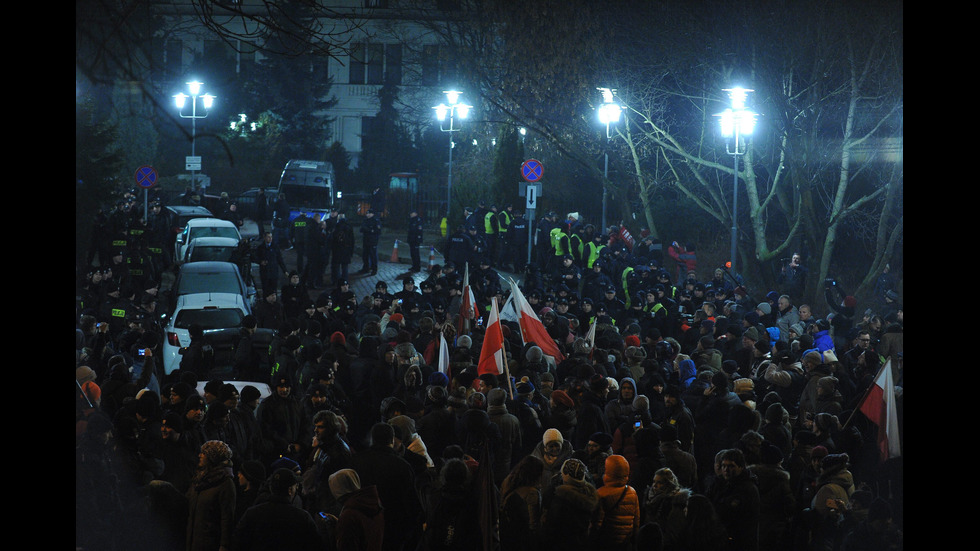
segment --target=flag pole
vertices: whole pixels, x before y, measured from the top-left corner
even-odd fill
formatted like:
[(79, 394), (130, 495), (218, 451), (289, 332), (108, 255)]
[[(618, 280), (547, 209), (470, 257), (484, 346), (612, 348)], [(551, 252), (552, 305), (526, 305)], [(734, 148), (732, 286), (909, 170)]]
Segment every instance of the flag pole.
[[(503, 339), (501, 343), (501, 350), (504, 367), (504, 372), (507, 382), (508, 390), (510, 395), (510, 399), (514, 400), (514, 390), (509, 371), (509, 367), (507, 359), (505, 339)], [(499, 319), (499, 306), (498, 309), (498, 323), (500, 326), (502, 336), (502, 320)], [(492, 300), (495, 307), (497, 303), (497, 299), (495, 295)]]
[(877, 383), (877, 381), (885, 368), (890, 368), (891, 359), (889, 359), (879, 370), (873, 378), (871, 383), (865, 391), (861, 399), (857, 402), (855, 407), (847, 421), (842, 425), (842, 429), (847, 428), (858, 411), (860, 411), (861, 406), (867, 398), (871, 391)]

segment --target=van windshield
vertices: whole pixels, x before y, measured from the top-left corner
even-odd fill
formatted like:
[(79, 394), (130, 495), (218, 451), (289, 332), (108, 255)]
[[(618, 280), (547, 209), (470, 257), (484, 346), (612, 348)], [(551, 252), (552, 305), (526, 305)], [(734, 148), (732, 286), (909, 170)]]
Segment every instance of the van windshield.
[(331, 189), (324, 183), (323, 187), (306, 185), (290, 184), (283, 181), (280, 191), (286, 194), (287, 202), (292, 210), (299, 209), (322, 209), (329, 208), (331, 204)]

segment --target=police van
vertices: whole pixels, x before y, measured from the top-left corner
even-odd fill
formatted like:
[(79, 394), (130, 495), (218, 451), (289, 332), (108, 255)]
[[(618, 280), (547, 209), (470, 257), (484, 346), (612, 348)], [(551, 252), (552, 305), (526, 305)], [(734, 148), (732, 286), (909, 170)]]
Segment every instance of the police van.
[[(278, 185), (278, 194), (284, 193), (290, 211), (287, 219), (291, 221), (303, 213), (312, 218), (319, 220), (334, 206), (340, 194), (336, 189), (334, 168), (330, 162), (298, 160), (289, 160), (285, 166)], [(278, 212), (277, 217), (282, 215)]]

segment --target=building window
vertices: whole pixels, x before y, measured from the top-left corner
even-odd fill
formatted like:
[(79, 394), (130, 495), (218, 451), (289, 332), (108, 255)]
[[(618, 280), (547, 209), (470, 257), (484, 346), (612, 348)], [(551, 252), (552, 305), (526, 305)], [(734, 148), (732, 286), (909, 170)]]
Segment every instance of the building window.
[(349, 84), (372, 84), (379, 85), (385, 83), (385, 79), (392, 84), (400, 84), (402, 76), (402, 51), (400, 45), (369, 44), (357, 43), (352, 45), (350, 55)]

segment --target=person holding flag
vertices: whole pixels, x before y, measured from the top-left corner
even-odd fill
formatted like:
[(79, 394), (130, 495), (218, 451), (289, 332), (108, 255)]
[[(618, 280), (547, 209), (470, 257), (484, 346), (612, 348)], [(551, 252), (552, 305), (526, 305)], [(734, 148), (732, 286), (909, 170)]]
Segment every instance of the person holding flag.
[[(497, 305), (497, 298), (493, 297), (482, 346), (480, 358), (477, 369), (478, 375), (489, 374), (496, 376), (507, 373), (507, 380), (510, 379), (505, 350), (503, 333)], [(508, 384), (508, 391), (510, 398), (514, 399), (513, 390)]]
[(554, 358), (556, 363), (563, 361), (565, 357), (554, 340), (550, 336), (543, 324), (525, 298), (518, 285), (513, 279), (508, 279), (511, 286), (514, 307), (517, 314), (520, 327), (522, 340), (525, 344), (532, 343), (540, 347), (545, 354)]

